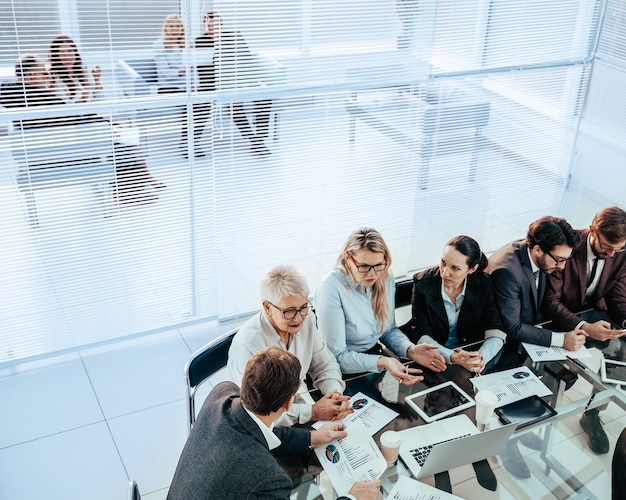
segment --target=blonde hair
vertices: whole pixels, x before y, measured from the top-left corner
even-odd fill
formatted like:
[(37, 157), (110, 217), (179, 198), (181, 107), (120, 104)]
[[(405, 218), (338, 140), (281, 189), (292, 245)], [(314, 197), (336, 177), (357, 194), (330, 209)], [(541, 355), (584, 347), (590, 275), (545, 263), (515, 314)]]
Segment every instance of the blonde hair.
[(162, 37), (165, 42), (167, 35), (167, 30), (171, 25), (176, 24), (180, 24), (182, 28), (182, 36), (175, 40), (175, 44), (183, 48), (185, 41), (185, 29), (182, 20), (178, 15), (173, 14), (167, 16), (164, 20), (162, 28)]
[(387, 319), (389, 307), (386, 290), (386, 284), (389, 274), (389, 268), (392, 262), (389, 250), (384, 240), (379, 232), (372, 228), (364, 227), (353, 231), (347, 239), (342, 251), (338, 258), (335, 268), (351, 278), (352, 282), (351, 287), (356, 286), (357, 280), (353, 274), (347, 260), (350, 256), (354, 257), (354, 252), (363, 249), (376, 253), (382, 253), (388, 266), (381, 272), (377, 274), (377, 280), (372, 286), (372, 307), (374, 314), (382, 330)]

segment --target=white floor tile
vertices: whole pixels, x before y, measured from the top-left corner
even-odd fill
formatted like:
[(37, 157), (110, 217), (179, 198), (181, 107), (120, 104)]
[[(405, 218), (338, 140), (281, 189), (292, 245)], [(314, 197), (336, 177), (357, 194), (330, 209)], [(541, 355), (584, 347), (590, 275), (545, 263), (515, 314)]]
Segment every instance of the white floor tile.
[(222, 322), (212, 321), (179, 328), (178, 330), (185, 340), (192, 352), (194, 352), (213, 340), (241, 326), (247, 320), (249, 316), (246, 316)]
[(110, 429), (123, 461), (130, 477), (137, 481), (143, 496), (144, 492), (149, 493), (169, 487), (181, 452), (187, 437), (186, 407), (182, 400), (115, 418), (109, 420)]
[(0, 399), (3, 409), (0, 413), (0, 448), (105, 420), (82, 362), (78, 359), (0, 378)]
[(113, 500), (126, 498), (128, 479), (106, 424), (101, 422), (8, 448), (0, 450), (0, 469), (2, 473), (0, 484), (0, 498), (22, 500), (40, 499), (53, 500)]
[(178, 334), (172, 334), (168, 338), (145, 344), (121, 348), (117, 350), (93, 354), (85, 352), (83, 359), (105, 416), (111, 418), (184, 398), (185, 393), (184, 374), (184, 365), (190, 354), (190, 350)]

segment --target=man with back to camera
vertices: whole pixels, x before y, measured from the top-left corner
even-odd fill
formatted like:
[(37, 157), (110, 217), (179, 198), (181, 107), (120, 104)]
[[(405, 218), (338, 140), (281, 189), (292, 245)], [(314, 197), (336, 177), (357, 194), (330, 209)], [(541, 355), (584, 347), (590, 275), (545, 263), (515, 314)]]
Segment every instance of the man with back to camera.
[[(308, 456), (310, 448), (321, 447), (334, 439), (346, 437), (345, 424), (331, 421), (315, 431), (292, 427), (274, 427), (274, 421), (291, 406), (300, 383), (300, 363), (294, 355), (278, 347), (268, 347), (255, 354), (246, 365), (240, 392), (233, 382), (220, 382), (207, 396), (182, 452), (167, 496), (167, 500), (192, 500), (289, 499), (293, 483), (273, 457), (271, 450), (277, 455), (295, 455)], [(376, 500), (381, 480), (356, 482), (343, 499)]]
[[(541, 321), (541, 304), (545, 290), (546, 276), (564, 268), (574, 249), (580, 242), (580, 235), (562, 218), (545, 216), (530, 224), (525, 240), (514, 241), (502, 247), (490, 256), (487, 272), (490, 273), (495, 293), (495, 298), (507, 336), (507, 340), (499, 367), (505, 369), (520, 366), (526, 358), (521, 342), (547, 346), (558, 346), (575, 352), (585, 343), (586, 335), (582, 330), (574, 329), (567, 332), (559, 332), (544, 328), (533, 326)], [(517, 446), (517, 439), (509, 441), (500, 454), (505, 469), (518, 478), (530, 478), (530, 471)], [(526, 433), (519, 440), (523, 444), (533, 449), (541, 449), (541, 440), (536, 434)]]
[[(582, 329), (588, 337), (587, 344), (592, 346), (601, 344), (608, 340), (624, 336), (626, 325), (626, 255), (624, 251), (626, 243), (626, 212), (617, 206), (611, 206), (596, 212), (589, 229), (577, 231), (581, 238), (581, 242), (574, 250), (568, 264), (564, 269), (549, 275), (542, 309), (546, 318), (552, 320), (555, 328), (572, 329)], [(592, 451), (599, 454), (607, 453), (609, 449), (609, 442), (599, 417), (599, 409), (595, 408), (585, 412), (580, 421), (581, 427), (589, 435), (589, 445)]]

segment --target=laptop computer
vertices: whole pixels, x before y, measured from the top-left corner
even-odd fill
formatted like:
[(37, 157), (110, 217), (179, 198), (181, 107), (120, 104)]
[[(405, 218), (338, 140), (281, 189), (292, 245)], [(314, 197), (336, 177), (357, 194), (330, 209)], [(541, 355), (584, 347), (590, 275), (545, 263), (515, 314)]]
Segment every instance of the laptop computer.
[(461, 414), (435, 422), (400, 431), (402, 442), (399, 453), (401, 458), (413, 475), (417, 479), (481, 460), (497, 454), (504, 446), (517, 427), (516, 423), (511, 424), (491, 430), (480, 432), (467, 415)]

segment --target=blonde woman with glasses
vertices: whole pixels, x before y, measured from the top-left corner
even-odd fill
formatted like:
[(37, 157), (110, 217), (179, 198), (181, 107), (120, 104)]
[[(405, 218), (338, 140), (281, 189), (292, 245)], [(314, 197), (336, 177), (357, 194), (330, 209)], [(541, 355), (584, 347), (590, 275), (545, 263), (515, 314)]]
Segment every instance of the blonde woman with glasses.
[[(425, 344), (414, 345), (396, 326), (394, 309), (395, 283), (391, 270), (391, 256), (386, 244), (379, 232), (371, 228), (359, 228), (349, 236), (337, 261), (336, 268), (324, 278), (316, 294), (316, 310), (320, 332), (337, 359), (345, 378), (353, 378), (357, 375), (369, 373), (369, 384), (382, 377), (384, 369), (401, 383), (412, 384), (422, 380), (421, 370), (406, 367), (399, 358), (411, 360), (438, 372), (445, 370), (446, 366), (444, 358), (436, 353), (436, 347)], [(354, 394), (354, 388), (361, 388), (362, 384), (348, 382), (347, 394)], [(384, 354), (381, 342), (398, 357), (392, 357)]]

